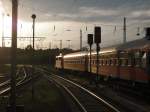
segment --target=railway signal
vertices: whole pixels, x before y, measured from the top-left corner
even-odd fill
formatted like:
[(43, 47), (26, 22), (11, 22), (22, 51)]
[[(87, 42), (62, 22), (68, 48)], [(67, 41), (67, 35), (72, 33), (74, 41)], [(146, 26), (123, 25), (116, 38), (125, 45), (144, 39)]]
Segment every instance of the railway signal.
[(94, 33), (95, 32), (94, 38), (94, 42), (97, 44), (101, 43), (101, 27), (95, 27)]
[(97, 73), (96, 77), (97, 75), (96, 80), (96, 87), (98, 82), (99, 76), (98, 78), (99, 68), (99, 54), (100, 48), (99, 44), (101, 43), (101, 27), (96, 26), (94, 30), (94, 34), (95, 32), (94, 37), (95, 39), (94, 40), (96, 45), (97, 57), (97, 68), (96, 75)]
[(146, 30), (146, 36), (149, 41), (150, 39), (150, 27), (147, 27)]
[(92, 69), (91, 68), (91, 49), (93, 42), (93, 34), (88, 34), (88, 43), (90, 47), (90, 74)]

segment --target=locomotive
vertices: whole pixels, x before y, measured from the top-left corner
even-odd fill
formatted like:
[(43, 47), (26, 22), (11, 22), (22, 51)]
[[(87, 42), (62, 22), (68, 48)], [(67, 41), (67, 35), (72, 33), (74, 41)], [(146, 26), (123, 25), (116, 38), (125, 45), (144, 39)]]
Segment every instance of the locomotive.
[[(98, 75), (100, 75), (100, 77), (109, 78), (113, 78), (129, 81), (147, 84), (148, 83), (150, 83), (150, 38), (148, 34), (147, 34), (145, 38), (140, 39), (125, 43), (126, 44), (118, 45), (101, 49), (99, 53), (99, 60)], [(59, 69), (65, 69), (79, 71), (86, 72), (90, 72), (90, 61), (91, 63), (91, 70), (92, 74), (96, 74), (97, 70), (97, 64), (96, 55), (96, 51), (92, 51), (91, 56), (91, 62), (90, 59), (90, 53), (87, 51), (83, 51), (81, 52), (71, 53), (69, 54), (56, 56), (56, 63), (55, 67)]]

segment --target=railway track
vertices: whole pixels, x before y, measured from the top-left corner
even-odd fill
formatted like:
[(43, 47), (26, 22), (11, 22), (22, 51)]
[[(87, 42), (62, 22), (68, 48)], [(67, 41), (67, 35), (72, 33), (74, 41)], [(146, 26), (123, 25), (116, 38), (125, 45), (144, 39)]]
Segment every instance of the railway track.
[(65, 90), (73, 99), (77, 105), (81, 112), (120, 112), (119, 110), (109, 103), (92, 92), (81, 86), (71, 81), (59, 76), (53, 74), (49, 75), (45, 74), (45, 76), (47, 79), (56, 83), (64, 89), (65, 89)]
[[(17, 83), (16, 86), (18, 87), (22, 85), (29, 80), (30, 80), (32, 79), (27, 79), (27, 74), (24, 67), (23, 69), (22, 67), (23, 72), (23, 76), (21, 79), (19, 76), (21, 70), (18, 70), (17, 74), (15, 75), (19, 78), (16, 79)], [(0, 83), (0, 95), (2, 95), (10, 91), (11, 87), (10, 86), (10, 79), (9, 79), (4, 82)]]

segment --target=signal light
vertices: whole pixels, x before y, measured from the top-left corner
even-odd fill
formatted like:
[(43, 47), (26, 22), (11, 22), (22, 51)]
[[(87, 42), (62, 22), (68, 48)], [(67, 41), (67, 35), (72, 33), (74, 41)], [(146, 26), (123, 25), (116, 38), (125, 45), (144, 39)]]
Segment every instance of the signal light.
[(97, 44), (101, 43), (101, 27), (95, 27), (94, 32), (95, 32), (94, 39), (95, 37), (94, 42)]
[(147, 27), (146, 30), (146, 36), (150, 36), (150, 27)]
[(88, 34), (88, 44), (91, 45), (93, 44), (93, 34)]

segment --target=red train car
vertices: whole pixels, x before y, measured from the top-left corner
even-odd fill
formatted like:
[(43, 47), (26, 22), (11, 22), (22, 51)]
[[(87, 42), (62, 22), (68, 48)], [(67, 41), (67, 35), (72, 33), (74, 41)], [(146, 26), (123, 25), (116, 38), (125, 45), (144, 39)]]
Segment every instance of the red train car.
[[(107, 48), (103, 48), (99, 53), (99, 75), (101, 75), (103, 77), (109, 77), (121, 79), (131, 81), (143, 83), (148, 83), (150, 80), (150, 41), (145, 38), (137, 40), (136, 40), (125, 44)], [(78, 53), (73, 53), (62, 56), (60, 56), (56, 57), (56, 67), (59, 68), (69, 69), (73, 70), (82, 71), (90, 71), (90, 64), (89, 52), (76, 52)], [(91, 61), (92, 67), (92, 73), (96, 73), (97, 67), (96, 69), (97, 64), (96, 57), (96, 52), (92, 52), (92, 57)]]

